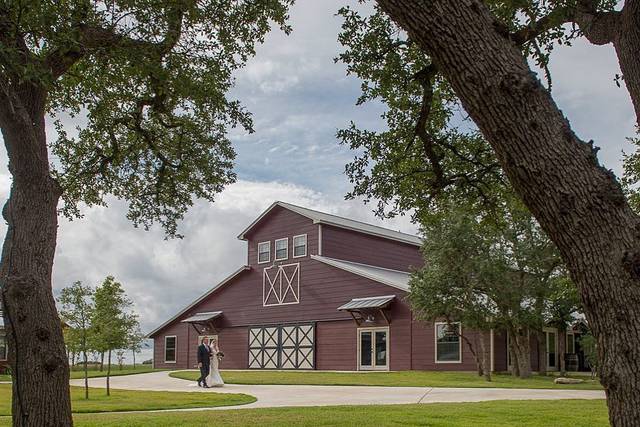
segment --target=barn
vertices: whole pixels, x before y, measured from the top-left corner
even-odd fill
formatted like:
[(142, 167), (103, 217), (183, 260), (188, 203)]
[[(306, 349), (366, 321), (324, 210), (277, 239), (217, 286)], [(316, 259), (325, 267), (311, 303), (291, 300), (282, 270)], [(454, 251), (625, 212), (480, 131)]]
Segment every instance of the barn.
[[(156, 368), (183, 369), (195, 367), (197, 346), (201, 338), (217, 337), (224, 356), (222, 369), (377, 370), (477, 370), (475, 361), (467, 345), (462, 344), (459, 331), (472, 341), (477, 335), (460, 324), (430, 323), (415, 320), (406, 298), (411, 269), (422, 266), (419, 237), (282, 202), (275, 202), (239, 234), (238, 238), (247, 242), (247, 262), (218, 284), (149, 334), (154, 342), (154, 364)], [(505, 333), (494, 331), (490, 335), (492, 369), (498, 371), (507, 370), (507, 342)], [(557, 359), (554, 349), (549, 354), (549, 368), (554, 369)], [(550, 349), (556, 348), (555, 332), (549, 330)], [(535, 370), (538, 355), (531, 354)]]

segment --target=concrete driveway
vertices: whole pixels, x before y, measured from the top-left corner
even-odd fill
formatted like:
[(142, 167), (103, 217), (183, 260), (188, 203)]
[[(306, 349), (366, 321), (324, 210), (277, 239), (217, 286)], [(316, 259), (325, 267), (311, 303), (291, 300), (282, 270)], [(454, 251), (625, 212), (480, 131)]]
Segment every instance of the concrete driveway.
[[(596, 390), (525, 389), (475, 388), (388, 387), (358, 386), (320, 386), (298, 385), (248, 385), (228, 384), (221, 388), (204, 389), (197, 387), (196, 383), (170, 377), (168, 372), (154, 372), (143, 374), (111, 377), (111, 387), (115, 389), (161, 391), (239, 393), (249, 394), (258, 398), (257, 402), (247, 405), (229, 407), (203, 408), (199, 410), (222, 409), (239, 409), (294, 406), (372, 405), (387, 404), (422, 404), (442, 402), (474, 402), (496, 400), (605, 399), (604, 391)], [(105, 378), (88, 379), (90, 387), (105, 387)], [(84, 380), (72, 380), (71, 385), (82, 386)]]

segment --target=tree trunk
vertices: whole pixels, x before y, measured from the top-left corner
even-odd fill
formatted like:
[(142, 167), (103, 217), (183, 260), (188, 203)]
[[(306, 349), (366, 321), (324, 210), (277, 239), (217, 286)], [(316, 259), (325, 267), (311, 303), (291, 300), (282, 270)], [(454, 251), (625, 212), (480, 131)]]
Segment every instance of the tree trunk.
[(524, 379), (531, 377), (530, 335), (528, 330), (520, 330), (515, 333), (515, 348), (518, 355), (518, 362), (519, 378)]
[(558, 360), (559, 366), (560, 376), (566, 376), (566, 365), (565, 361), (566, 343), (566, 329), (562, 329), (558, 328), (558, 356), (559, 362)]
[(509, 353), (511, 361), (511, 370), (512, 376), (516, 377), (520, 377), (519, 362), (519, 357), (516, 345), (515, 333), (512, 331), (508, 331), (509, 337)]
[(44, 122), (45, 93), (25, 83), (17, 89), (5, 84), (0, 97), (0, 125), (9, 160), (9, 170), (13, 179), (9, 198), (2, 211), (8, 227), (2, 251), (0, 278), (4, 314), (7, 321), (6, 328), (9, 351), (9, 362), (13, 375), (12, 414), (14, 426), (72, 425), (69, 389), (69, 367), (60, 320), (57, 313), (52, 292), (51, 278), (57, 231), (57, 205), (61, 192), (59, 186), (50, 176)]
[(623, 76), (634, 106), (637, 120), (636, 123), (640, 128), (640, 22), (640, 1), (636, 0), (626, 0), (619, 19), (618, 28), (615, 32), (616, 36), (613, 42)]
[(108, 353), (108, 364), (106, 380), (106, 386), (107, 396), (110, 396), (110, 383), (111, 363), (111, 350), (109, 350)]
[(135, 371), (136, 365), (136, 354), (135, 350), (132, 350), (133, 356), (133, 368)]
[(481, 331), (477, 334), (479, 335), (479, 339), (481, 354), (481, 370), (480, 375), (484, 376), (486, 381), (491, 382), (491, 365), (490, 358), (491, 360), (490, 351), (490, 345), (491, 344), (487, 345), (486, 340), (488, 333)]
[[(559, 249), (578, 288), (588, 321), (598, 342), (600, 378), (607, 395), (610, 421), (615, 426), (636, 426), (640, 421), (640, 323), (640, 219), (632, 212), (614, 175), (599, 165), (592, 144), (583, 142), (573, 133), (568, 122), (531, 69), (521, 51), (497, 23), (481, 0), (432, 0), (427, 2), (414, 0), (376, 0), (379, 4), (431, 58), (449, 82), (469, 114), (493, 148), (513, 187)], [(628, 62), (637, 64), (637, 40), (626, 45), (634, 56)], [(628, 0), (630, 10), (638, 9), (638, 0)], [(627, 82), (632, 98), (637, 99), (633, 87)], [(628, 52), (618, 54), (622, 63)], [(619, 43), (617, 49), (626, 49)]]
[[(476, 363), (478, 375), (482, 377), (484, 369), (482, 364), (483, 362), (481, 355), (478, 354), (476, 349), (472, 342), (468, 338), (465, 334), (459, 335), (459, 336), (467, 345), (470, 352)], [(476, 334), (476, 343), (478, 338)]]
[(101, 355), (100, 367), (99, 369), (101, 373), (103, 371), (104, 361), (105, 352), (101, 352)]
[(547, 357), (546, 338), (546, 334), (541, 330), (537, 330), (536, 333), (537, 348), (538, 358), (538, 371), (539, 375), (546, 376), (547, 374)]

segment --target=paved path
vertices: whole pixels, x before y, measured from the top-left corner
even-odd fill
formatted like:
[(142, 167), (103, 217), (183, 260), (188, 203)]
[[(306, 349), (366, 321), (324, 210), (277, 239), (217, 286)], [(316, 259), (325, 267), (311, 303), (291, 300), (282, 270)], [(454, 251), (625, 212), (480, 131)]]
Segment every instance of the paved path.
[[(446, 402), (473, 402), (497, 400), (584, 399), (605, 399), (604, 392), (599, 390), (522, 389), (477, 388), (389, 387), (361, 386), (321, 386), (299, 385), (248, 385), (228, 384), (221, 388), (201, 389), (193, 382), (170, 377), (167, 372), (155, 372), (143, 374), (111, 377), (111, 387), (115, 389), (161, 391), (243, 393), (255, 396), (258, 400), (253, 404), (229, 407), (203, 408), (199, 410), (224, 409), (238, 409), (295, 406), (367, 405), (374, 404), (406, 404)], [(88, 379), (90, 387), (105, 387), (105, 378)], [(83, 386), (83, 380), (71, 380), (72, 385)]]

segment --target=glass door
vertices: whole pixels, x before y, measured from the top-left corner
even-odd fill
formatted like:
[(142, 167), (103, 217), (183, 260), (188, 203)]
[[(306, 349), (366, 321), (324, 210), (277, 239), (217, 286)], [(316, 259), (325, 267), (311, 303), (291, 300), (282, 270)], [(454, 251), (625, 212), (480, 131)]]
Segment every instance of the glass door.
[(388, 370), (388, 352), (389, 348), (388, 337), (388, 328), (372, 328), (370, 329), (362, 329), (358, 330), (359, 370)]

